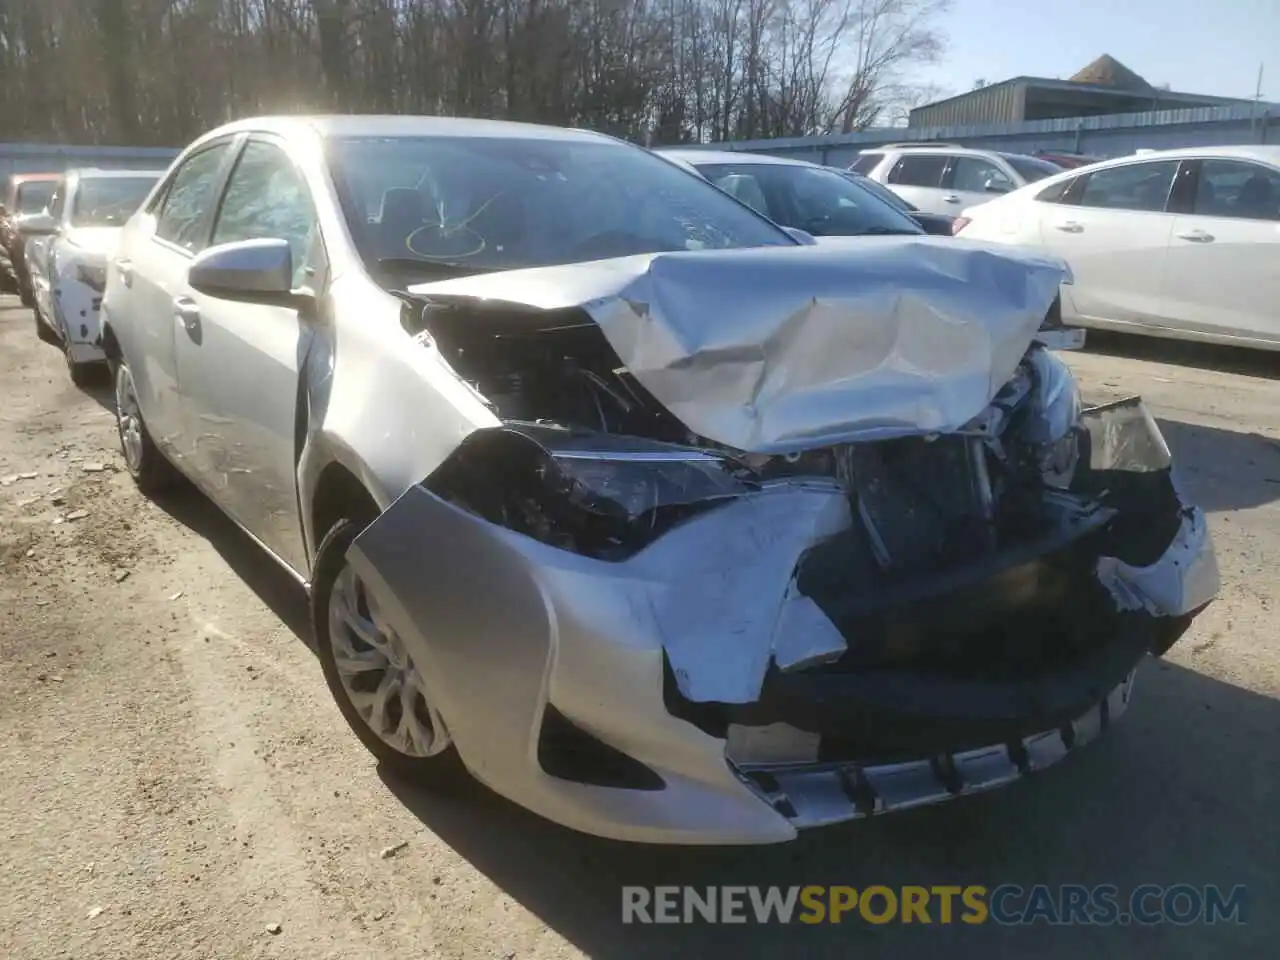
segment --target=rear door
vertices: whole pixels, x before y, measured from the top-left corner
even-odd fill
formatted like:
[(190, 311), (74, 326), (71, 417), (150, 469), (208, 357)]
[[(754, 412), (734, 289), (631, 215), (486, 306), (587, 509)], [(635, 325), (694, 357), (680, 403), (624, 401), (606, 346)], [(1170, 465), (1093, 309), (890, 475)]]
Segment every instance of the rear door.
[(1165, 270), (1163, 308), (1171, 323), (1190, 331), (1215, 335), (1240, 336), (1280, 343), (1280, 170), (1244, 159), (1205, 159), (1187, 163), (1176, 196), (1178, 212), (1174, 218)]
[(983, 204), (1015, 189), (1015, 184), (1007, 172), (996, 161), (979, 156), (958, 155), (951, 158), (944, 176), (942, 201), (948, 209), (934, 212), (945, 212), (955, 216), (966, 208)]
[(229, 161), (235, 137), (215, 141), (186, 156), (169, 176), (164, 187), (154, 197), (143, 217), (131, 223), (116, 256), (114, 268), (118, 276), (112, 287), (108, 309), (114, 325), (119, 314), (124, 346), (150, 433), (185, 470), (192, 471), (196, 439), (186, 427), (174, 348), (177, 332), (182, 328), (181, 303), (188, 295), (187, 274), (192, 259), (205, 244), (212, 219), (213, 209)]
[(1070, 181), (1059, 196), (1055, 187), (1044, 196), (1057, 195), (1056, 202), (1037, 202), (1042, 244), (1069, 263), (1075, 282), (1064, 289), (1074, 309), (1065, 311), (1075, 320), (1103, 324), (1164, 323), (1161, 304), (1165, 257), (1175, 217), (1166, 210), (1179, 162), (1175, 160), (1153, 160), (1115, 166), (1084, 174)]
[[(245, 528), (298, 573), (306, 572), (306, 559), (296, 488), (300, 369), (313, 337), (313, 327), (295, 308), (223, 299), (188, 289), (181, 309), (186, 322), (176, 328), (177, 371), (185, 406), (186, 430), (196, 437), (196, 463), (210, 495)], [(305, 179), (279, 140), (254, 134), (246, 141), (228, 178), (209, 239), (209, 247), (251, 239), (285, 239), (293, 254), (294, 288), (323, 286), (325, 261), (314, 205)]]
[(889, 170), (886, 177), (886, 184), (898, 195), (921, 211), (933, 213), (958, 213), (963, 207), (958, 203), (944, 202), (943, 180), (948, 164), (947, 154), (918, 151), (904, 151)]

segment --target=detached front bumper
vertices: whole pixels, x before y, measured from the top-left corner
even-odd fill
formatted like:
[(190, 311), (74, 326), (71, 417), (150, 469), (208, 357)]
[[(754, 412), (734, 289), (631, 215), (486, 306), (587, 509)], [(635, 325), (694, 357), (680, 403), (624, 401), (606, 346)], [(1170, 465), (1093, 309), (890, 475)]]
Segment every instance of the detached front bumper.
[(1218, 573), (1203, 514), (1178, 495), (1165, 442), (1138, 400), (1085, 411), (1085, 449), (1070, 495), (1098, 503), (1096, 511), (961, 570), (887, 590), (868, 588), (854, 566), (839, 563), (842, 534), (853, 526), (843, 490), (819, 483), (778, 484), (691, 518), (624, 562), (603, 562), (534, 541), (457, 509), (420, 485), (409, 490), (356, 540), (351, 559), (409, 648), (467, 766), (481, 780), (516, 802), (574, 829), (622, 839), (670, 843), (766, 843), (791, 839), (797, 830), (978, 792), (1043, 769), (1098, 735), (1125, 710), (1139, 661), (1167, 650), (1218, 591)]

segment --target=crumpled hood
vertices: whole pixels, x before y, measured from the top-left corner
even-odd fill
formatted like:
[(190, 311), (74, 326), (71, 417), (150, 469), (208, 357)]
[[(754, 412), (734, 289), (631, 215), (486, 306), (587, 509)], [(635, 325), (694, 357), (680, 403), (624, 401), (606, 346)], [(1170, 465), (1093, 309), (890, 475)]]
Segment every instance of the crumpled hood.
[(121, 236), (121, 227), (72, 227), (66, 235), (68, 241), (88, 254), (104, 260), (113, 254)]
[(485, 300), (546, 309), (583, 308), (599, 326), (629, 373), (694, 433), (744, 452), (781, 453), (831, 444), (955, 430), (979, 414), (1013, 374), (1053, 301), (1066, 272), (1061, 261), (1028, 253), (928, 237), (870, 237), (819, 246), (664, 253), (468, 277), (415, 286), (409, 292), (428, 298)]

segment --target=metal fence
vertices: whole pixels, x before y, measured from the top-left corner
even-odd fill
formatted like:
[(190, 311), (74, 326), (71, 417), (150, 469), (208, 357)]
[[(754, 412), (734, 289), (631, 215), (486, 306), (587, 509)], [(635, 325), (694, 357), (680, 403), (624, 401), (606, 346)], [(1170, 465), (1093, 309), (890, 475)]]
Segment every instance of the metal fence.
[(918, 128), (881, 128), (840, 135), (728, 142), (700, 145), (710, 148), (770, 154), (841, 166), (850, 164), (859, 151), (894, 142), (939, 141), (1027, 154), (1038, 150), (1082, 153), (1106, 157), (1132, 154), (1135, 150), (1254, 143), (1280, 143), (1280, 105), (1260, 103), (1032, 121), (1015, 124)]

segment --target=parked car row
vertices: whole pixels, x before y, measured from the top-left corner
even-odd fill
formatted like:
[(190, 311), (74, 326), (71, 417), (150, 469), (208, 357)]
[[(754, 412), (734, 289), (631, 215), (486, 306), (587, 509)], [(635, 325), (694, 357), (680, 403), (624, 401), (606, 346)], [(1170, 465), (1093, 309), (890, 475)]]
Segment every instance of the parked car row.
[(1064, 258), (1072, 268), (1075, 282), (1063, 292), (1062, 316), (1069, 325), (1280, 350), (1280, 146), (1255, 145), (1152, 151), (1073, 169), (962, 212), (956, 228), (960, 237), (1038, 249)]
[(688, 843), (777, 843), (807, 829), (996, 787), (1057, 762), (1121, 716), (1140, 660), (1166, 652), (1219, 589), (1204, 516), (1174, 489), (1165, 442), (1138, 400), (1084, 411), (1070, 370), (1043, 342), (1067, 269), (1059, 258), (925, 234), (909, 212), (860, 179), (814, 165), (702, 153), (664, 156), (599, 134), (520, 124), (407, 116), (248, 119), (212, 131), (188, 146), (127, 222), (107, 263), (101, 343), (111, 364), (123, 461), (144, 494), (185, 475), (309, 591), (317, 653), (329, 688), (352, 732), (389, 768), (440, 786), (470, 775), (533, 811), (579, 830), (631, 840)]
[(105, 368), (106, 356), (102, 346), (100, 314), (108, 264), (125, 221), (136, 211), (163, 171), (76, 169), (65, 173), (15, 177), (10, 193), (17, 215), (10, 226), (13, 239), (10, 256), (17, 271), (24, 303), (32, 307), (37, 334), (41, 339), (61, 345), (70, 378), (82, 386), (96, 368)]

